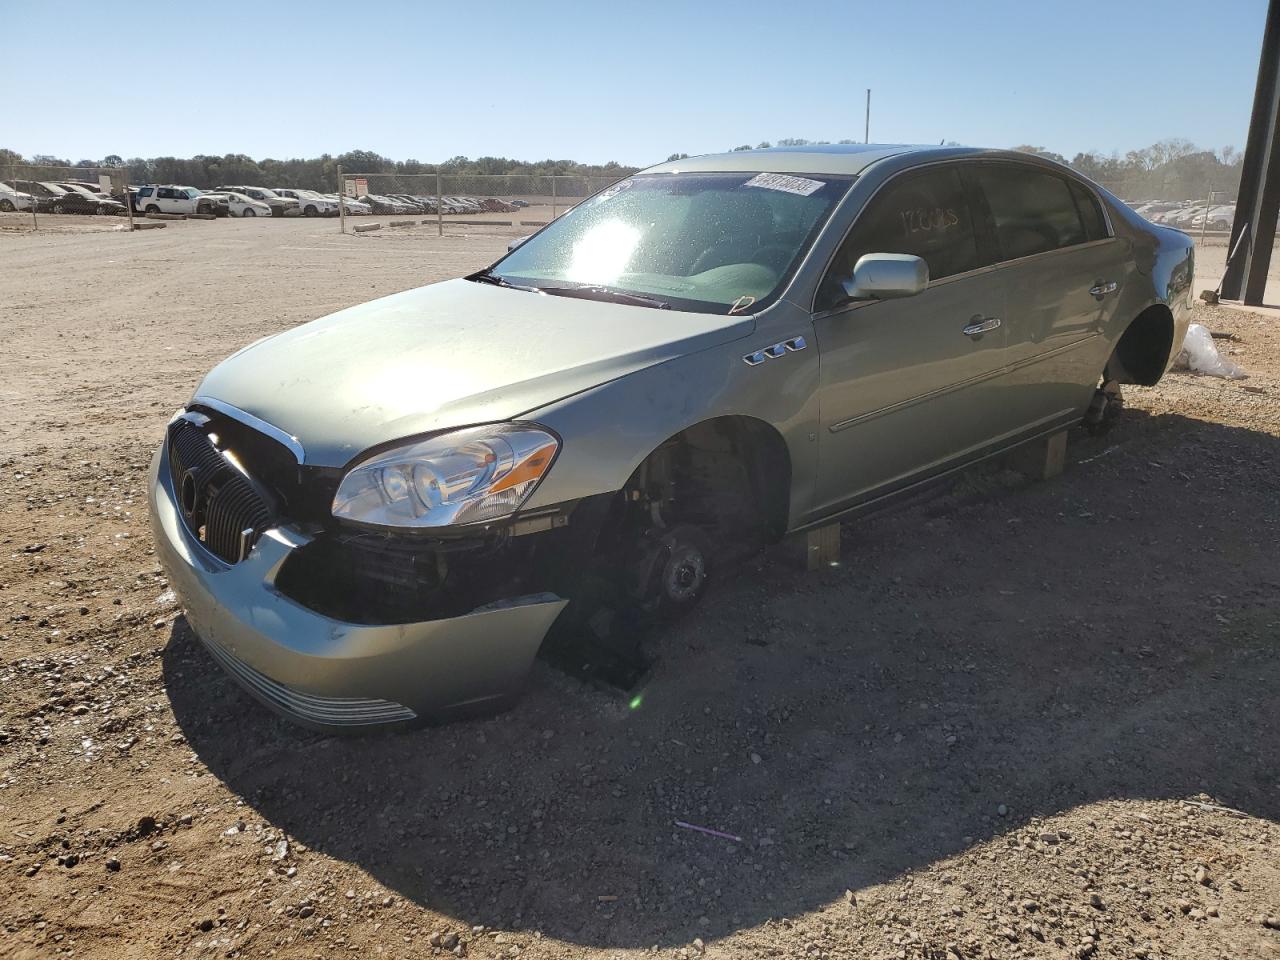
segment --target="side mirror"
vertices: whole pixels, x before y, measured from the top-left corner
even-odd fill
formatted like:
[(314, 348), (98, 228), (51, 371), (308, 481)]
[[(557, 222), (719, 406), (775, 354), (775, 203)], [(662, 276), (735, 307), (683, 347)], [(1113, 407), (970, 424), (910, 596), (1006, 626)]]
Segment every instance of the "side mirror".
[(529, 236), (525, 236), (510, 241), (507, 248), (508, 253), (512, 251), (518, 247), (530, 238)]
[(923, 291), (929, 284), (929, 272), (927, 263), (919, 257), (907, 254), (872, 253), (861, 256), (855, 266), (851, 277), (841, 283), (845, 293), (853, 300), (882, 300), (914, 296)]

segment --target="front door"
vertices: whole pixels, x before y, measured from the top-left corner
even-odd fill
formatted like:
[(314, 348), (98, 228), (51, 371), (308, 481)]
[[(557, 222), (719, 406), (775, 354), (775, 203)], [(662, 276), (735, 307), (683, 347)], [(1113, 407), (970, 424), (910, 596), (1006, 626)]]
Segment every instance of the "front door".
[[(1004, 287), (987, 265), (990, 259), (975, 224), (960, 164), (943, 164), (896, 177), (874, 196), (853, 226), (820, 289), (814, 330), (821, 354), (819, 474), (815, 516), (885, 494), (978, 451), (1010, 429), (1013, 420), (1000, 393), (1000, 378), (1005, 362)], [(897, 300), (844, 303), (839, 281), (849, 276), (859, 256), (874, 252), (914, 254), (927, 260), (931, 283), (921, 295)]]

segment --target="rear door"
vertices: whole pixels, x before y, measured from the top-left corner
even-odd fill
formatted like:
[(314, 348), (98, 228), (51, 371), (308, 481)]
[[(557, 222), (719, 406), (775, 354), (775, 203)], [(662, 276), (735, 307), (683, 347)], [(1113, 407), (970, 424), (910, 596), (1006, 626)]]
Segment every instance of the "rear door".
[(1007, 380), (1010, 399), (1029, 428), (1083, 413), (1091, 399), (1109, 352), (1102, 332), (1107, 329), (1126, 278), (1125, 242), (1113, 237), (1099, 201), (1087, 185), (1056, 171), (1014, 161), (993, 161), (975, 164), (971, 180), (986, 205), (1008, 297), (1005, 316), (1010, 368)]
[[(990, 254), (964, 182), (965, 163), (946, 163), (900, 174), (882, 187), (858, 216), (819, 289), (814, 320), (816, 339), (821, 352), (819, 481), (815, 507), (820, 514), (875, 498), (973, 455), (1008, 428), (998, 381), (1005, 362), (1004, 290), (989, 268)], [(906, 253), (922, 257), (929, 264), (930, 284), (921, 294), (899, 300), (848, 302), (839, 286), (866, 253)]]

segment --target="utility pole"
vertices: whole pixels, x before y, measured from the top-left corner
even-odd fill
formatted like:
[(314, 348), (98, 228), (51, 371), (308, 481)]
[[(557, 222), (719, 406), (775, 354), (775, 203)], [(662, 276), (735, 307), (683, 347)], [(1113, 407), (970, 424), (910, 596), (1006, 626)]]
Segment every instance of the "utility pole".
[(1280, 0), (1270, 0), (1262, 42), (1254, 101), (1228, 248), (1234, 253), (1243, 241), (1247, 249), (1242, 259), (1229, 258), (1221, 285), (1222, 299), (1242, 300), (1247, 305), (1263, 304), (1280, 206)]
[(869, 125), (871, 94), (871, 89), (867, 87), (866, 94), (865, 125), (864, 130), (864, 143), (869, 143)]

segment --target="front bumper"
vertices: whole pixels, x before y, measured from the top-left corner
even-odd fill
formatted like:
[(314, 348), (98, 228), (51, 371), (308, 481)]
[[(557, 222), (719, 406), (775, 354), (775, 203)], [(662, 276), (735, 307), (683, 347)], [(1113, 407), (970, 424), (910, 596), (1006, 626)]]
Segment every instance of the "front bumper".
[(274, 581), (290, 552), (309, 543), (309, 537), (285, 525), (265, 531), (244, 560), (231, 566), (214, 556), (192, 535), (181, 516), (170, 475), (165, 443), (153, 458), (148, 487), (156, 552), (195, 632), (225, 669), (252, 695), (276, 711), (310, 727), (332, 731), (396, 725), (420, 719), (440, 719), (502, 708), (520, 692), (543, 637), (567, 602), (552, 594), (539, 594), (488, 605), (456, 618), (384, 625), (354, 624), (326, 617), (281, 594)]

